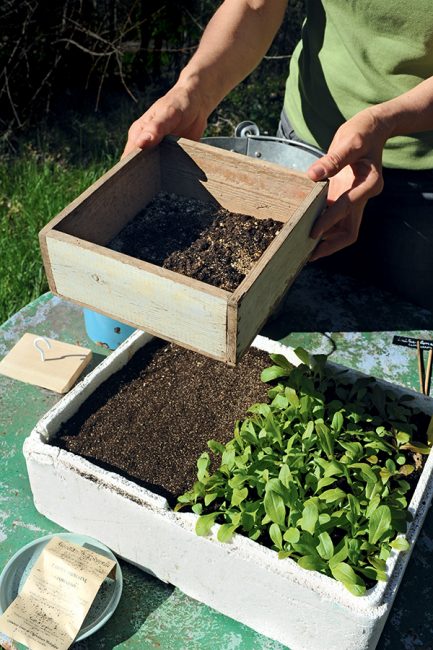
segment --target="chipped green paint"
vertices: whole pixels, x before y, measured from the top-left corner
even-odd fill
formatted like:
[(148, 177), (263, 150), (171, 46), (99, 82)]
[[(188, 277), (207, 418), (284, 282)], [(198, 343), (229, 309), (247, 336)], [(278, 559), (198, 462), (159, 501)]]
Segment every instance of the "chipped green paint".
[[(332, 360), (413, 388), (418, 389), (416, 355), (412, 350), (391, 345), (394, 333), (433, 339), (432, 314), (398, 302), (377, 291), (360, 290), (353, 281), (343, 278), (331, 281), (322, 270), (307, 268), (299, 277), (277, 318), (268, 325), (263, 333), (294, 346), (300, 345), (314, 352), (332, 352)], [(284, 650), (283, 646), (220, 614), (123, 561), (124, 593), (115, 614), (102, 630), (74, 647), (78, 650), (107, 650), (111, 648), (130, 650)], [(59, 398), (51, 392), (0, 377), (0, 569), (19, 548), (38, 537), (62, 530), (35, 510), (30, 490), (22, 450), (23, 441), (38, 420)], [(433, 513), (429, 513), (379, 645), (378, 650), (408, 649), (430, 646), (433, 635), (433, 613), (425, 604), (433, 602), (433, 583), (431, 579), (433, 563)], [(107, 353), (93, 345), (85, 335), (80, 308), (46, 293), (0, 327), (0, 356), (4, 355), (26, 330), (90, 347), (96, 354), (92, 367)]]
[[(0, 456), (2, 460), (0, 474), (0, 568), (18, 548), (38, 537), (61, 530), (35, 511), (31, 494), (24, 459), (21, 449), (25, 438), (43, 414), (59, 400), (59, 396), (49, 391), (0, 376)], [(45, 294), (4, 323), (0, 328), (0, 356), (3, 357), (26, 331), (55, 338), (89, 347), (94, 351), (94, 358), (86, 373), (104, 357), (87, 338), (83, 328), (81, 310), (49, 294)]]
[(360, 371), (415, 390), (419, 390), (416, 350), (394, 345), (392, 341), (395, 334), (431, 339), (433, 327), (433, 313), (408, 303), (400, 302), (392, 295), (375, 288), (361, 286), (354, 279), (328, 274), (313, 265), (305, 268), (291, 289), (276, 319), (270, 322), (264, 329), (264, 334), (292, 346), (301, 346), (315, 353), (330, 353), (333, 361)]

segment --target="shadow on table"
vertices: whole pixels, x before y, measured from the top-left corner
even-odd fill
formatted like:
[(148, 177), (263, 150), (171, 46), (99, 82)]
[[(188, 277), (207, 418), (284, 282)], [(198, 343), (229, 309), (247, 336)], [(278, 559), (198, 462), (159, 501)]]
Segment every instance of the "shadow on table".
[(92, 358), (85, 370), (83, 374), (80, 378), (81, 379), (86, 375), (92, 371), (97, 365), (105, 359), (108, 354), (109, 353), (103, 354), (93, 351), (92, 351)]
[(304, 268), (288, 292), (279, 310), (268, 322), (261, 333), (273, 339), (281, 339), (293, 332), (367, 332), (429, 330), (433, 329), (433, 312), (403, 301), (396, 296), (379, 288), (371, 286), (351, 277), (340, 275), (311, 264)]
[[(124, 561), (120, 561), (123, 577), (123, 592), (118, 606), (115, 612), (108, 622), (97, 632), (86, 639), (73, 645), (73, 650), (110, 650), (134, 637), (141, 629), (149, 616), (163, 604), (172, 594), (174, 587), (164, 583), (143, 571)], [(137, 646), (139, 641), (137, 637)]]

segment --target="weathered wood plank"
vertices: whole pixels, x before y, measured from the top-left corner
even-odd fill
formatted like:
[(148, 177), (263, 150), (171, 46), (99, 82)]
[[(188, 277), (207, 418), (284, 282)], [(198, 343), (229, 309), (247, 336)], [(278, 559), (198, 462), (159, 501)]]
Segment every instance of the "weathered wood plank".
[(92, 356), (92, 350), (55, 339), (43, 337), (44, 340), (49, 342), (49, 346), (43, 346), (43, 357), (41, 357), (35, 348), (35, 342), (39, 337), (27, 331), (7, 355), (0, 362), (0, 374), (27, 383), (46, 388), (58, 393), (66, 393), (71, 387), (91, 360)]
[(45, 235), (54, 228), (88, 241), (103, 245), (109, 242), (153, 197), (160, 190), (160, 180), (159, 149), (154, 149), (149, 151), (135, 152), (117, 164), (87, 189), (43, 228), (40, 234), (42, 246)]
[(309, 257), (317, 242), (309, 237), (310, 230), (316, 218), (325, 204), (327, 191), (327, 185), (322, 183), (316, 185), (290, 221), (284, 225), (281, 231), (271, 243), (254, 268), (232, 295), (229, 303), (238, 304), (238, 323), (236, 347), (238, 360), (245, 351), (284, 295)]
[(237, 362), (237, 341), (238, 319), (238, 305), (229, 298), (227, 309), (226, 342), (227, 357), (226, 362), (231, 366), (235, 366)]
[(217, 359), (226, 361), (226, 339), (227, 305), (229, 293), (152, 265), (77, 239), (61, 232), (47, 238), (47, 249), (53, 274), (56, 279), (56, 293), (165, 339), (173, 341)]
[(161, 188), (167, 191), (204, 200), (215, 200), (223, 207), (232, 212), (246, 214), (260, 218), (271, 218), (285, 222), (295, 213), (300, 204), (311, 191), (315, 184), (303, 174), (291, 171), (275, 164), (258, 160), (203, 144), (180, 139), (177, 144), (171, 141), (164, 141), (161, 146)]

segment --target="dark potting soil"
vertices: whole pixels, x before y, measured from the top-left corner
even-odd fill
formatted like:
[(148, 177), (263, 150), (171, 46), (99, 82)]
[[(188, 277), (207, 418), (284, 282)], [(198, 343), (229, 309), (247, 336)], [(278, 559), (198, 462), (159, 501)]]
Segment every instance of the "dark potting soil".
[(101, 385), (70, 420), (63, 425), (53, 444), (72, 452), (143, 485), (164, 496), (173, 504), (178, 496), (190, 488), (196, 479), (197, 471), (196, 461), (203, 451), (208, 451), (207, 441), (213, 438), (224, 444), (232, 438), (235, 421), (244, 417), (247, 408), (256, 402), (267, 401), (268, 386), (260, 381), (261, 370), (270, 365), (269, 355), (252, 347), (235, 368), (230, 367), (174, 345), (153, 340), (138, 351), (127, 365)]
[(166, 193), (160, 193), (107, 245), (112, 249), (177, 272), (187, 276), (230, 291), (235, 290), (281, 228), (282, 224), (271, 219), (257, 219), (253, 217), (229, 212), (216, 204)]

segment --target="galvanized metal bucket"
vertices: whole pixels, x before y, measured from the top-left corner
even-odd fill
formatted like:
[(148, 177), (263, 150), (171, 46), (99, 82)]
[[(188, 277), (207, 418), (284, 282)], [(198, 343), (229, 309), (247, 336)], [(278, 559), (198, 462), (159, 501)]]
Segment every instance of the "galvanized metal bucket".
[(323, 155), (322, 151), (305, 143), (267, 135), (260, 135), (259, 127), (254, 122), (248, 121), (243, 121), (235, 128), (234, 137), (204, 137), (201, 141), (207, 144), (252, 157), (275, 163), (296, 171), (305, 172), (311, 164)]

